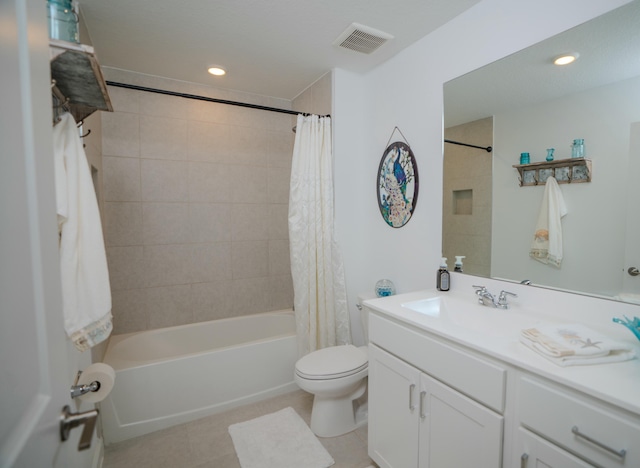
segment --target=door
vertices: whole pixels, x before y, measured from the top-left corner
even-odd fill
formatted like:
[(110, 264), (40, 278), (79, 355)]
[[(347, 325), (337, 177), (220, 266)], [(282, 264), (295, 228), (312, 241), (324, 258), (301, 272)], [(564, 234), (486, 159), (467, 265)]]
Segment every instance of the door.
[(638, 234), (640, 231), (640, 211), (637, 206), (638, 194), (638, 178), (640, 175), (640, 122), (631, 123), (630, 130), (630, 141), (629, 162), (627, 172), (629, 178), (628, 185), (627, 208), (626, 244), (623, 271), (622, 293), (633, 294), (632, 298), (640, 302), (640, 275), (628, 271), (631, 267), (640, 270), (640, 244), (638, 241)]
[(0, 467), (30, 467), (74, 466), (68, 458), (75, 450), (60, 449), (59, 418), (63, 406), (71, 403), (69, 395), (69, 354), (63, 328), (54, 194), (48, 47), (45, 4), (40, 0), (1, 0), (0, 8), (0, 139)]
[(419, 371), (413, 367), (389, 354), (374, 345), (369, 345), (369, 425), (368, 432), (369, 456), (382, 468), (405, 468), (418, 466)]
[(488, 468), (498, 468), (502, 466), (503, 417), (496, 413), (423, 373), (421, 377), (421, 394), (426, 394), (425, 418), (421, 419), (420, 438), (420, 468), (473, 468), (477, 467)]
[(518, 430), (516, 438), (516, 447), (513, 454), (515, 458), (512, 466), (523, 468), (593, 468), (593, 466), (579, 459), (568, 452), (541, 438), (521, 427)]

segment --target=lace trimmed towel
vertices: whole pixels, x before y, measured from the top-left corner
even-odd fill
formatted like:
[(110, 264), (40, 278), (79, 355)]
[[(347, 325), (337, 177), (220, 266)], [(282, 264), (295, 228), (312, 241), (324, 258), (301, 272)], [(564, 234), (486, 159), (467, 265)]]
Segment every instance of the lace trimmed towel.
[(65, 113), (53, 131), (55, 184), (56, 188), (56, 200), (60, 238), (59, 248), (64, 320), (64, 329), (78, 350), (84, 351), (106, 339), (112, 330), (111, 299), (109, 279), (100, 216), (91, 174), (74, 119), (70, 114)]
[(583, 365), (623, 361), (635, 358), (635, 351), (633, 347), (627, 344), (615, 341), (581, 324), (558, 324), (544, 323), (521, 331), (520, 340), (523, 344), (559, 366)]
[(551, 264), (559, 268), (563, 258), (563, 244), (561, 220), (567, 213), (565, 202), (555, 177), (549, 177), (546, 181), (545, 190), (536, 225), (536, 229), (530, 250), (530, 257), (545, 264)]

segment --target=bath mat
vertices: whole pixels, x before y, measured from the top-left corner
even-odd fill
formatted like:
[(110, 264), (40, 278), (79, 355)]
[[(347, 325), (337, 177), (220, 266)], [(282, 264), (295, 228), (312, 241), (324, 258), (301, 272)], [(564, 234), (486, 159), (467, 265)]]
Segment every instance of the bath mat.
[(232, 438), (235, 449), (242, 468), (326, 468), (336, 463), (299, 415), (290, 406), (282, 410), (247, 421), (229, 426), (229, 432)]

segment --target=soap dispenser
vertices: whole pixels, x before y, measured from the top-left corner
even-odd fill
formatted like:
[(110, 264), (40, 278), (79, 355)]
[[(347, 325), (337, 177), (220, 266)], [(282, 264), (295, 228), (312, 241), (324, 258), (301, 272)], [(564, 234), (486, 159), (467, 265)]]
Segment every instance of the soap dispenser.
[(464, 256), (455, 256), (456, 259), (455, 264), (454, 271), (457, 272), (462, 272), (463, 270), (463, 268), (462, 259), (467, 258)]
[(441, 291), (448, 291), (450, 287), (450, 274), (448, 270), (447, 261), (447, 257), (442, 257), (441, 263), (440, 267), (437, 272), (437, 289)]

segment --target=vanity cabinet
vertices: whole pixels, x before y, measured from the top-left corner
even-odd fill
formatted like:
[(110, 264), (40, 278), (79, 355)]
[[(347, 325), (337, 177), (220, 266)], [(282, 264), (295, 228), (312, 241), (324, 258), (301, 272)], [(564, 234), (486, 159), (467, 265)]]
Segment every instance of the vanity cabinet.
[(480, 466), (488, 468), (500, 466), (503, 417), (490, 410), (374, 345), (369, 348), (369, 377), (370, 381), (369, 404), (369, 443), (371, 456), (380, 467), (389, 468), (419, 467), (424, 468), (471, 467)]
[[(514, 453), (514, 466), (517, 458), (523, 468), (540, 466), (535, 460), (545, 460), (545, 466), (561, 468), (568, 466), (640, 467), (640, 452), (636, 449), (640, 441), (640, 426), (637, 420), (615, 408), (609, 407), (585, 395), (530, 375), (522, 375), (518, 380), (518, 390), (517, 411), (519, 424)], [(543, 438), (536, 437), (534, 433)]]
[[(370, 318), (369, 374), (369, 453), (373, 460), (382, 468), (400, 468), (501, 467), (502, 454), (503, 416), (478, 401), (489, 400), (493, 406), (502, 408), (504, 385), (503, 374), (504, 370), (456, 348), (373, 314)], [(492, 387), (498, 394), (488, 395)], [(457, 384), (455, 390), (451, 385), (451, 380)], [(472, 389), (478, 388), (477, 398)]]

